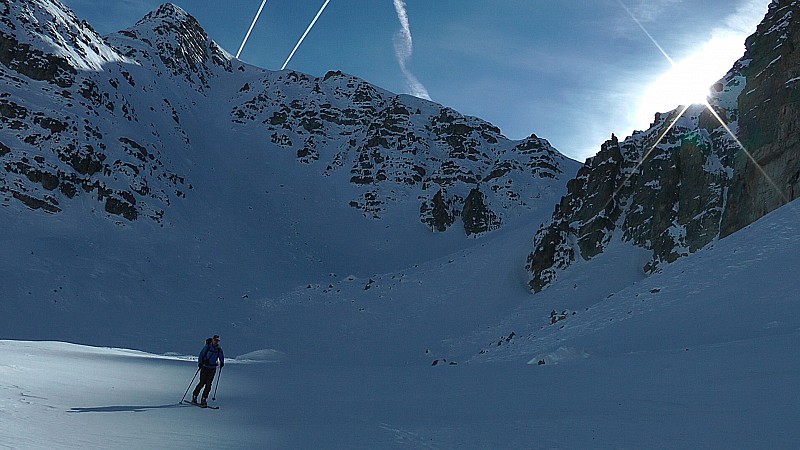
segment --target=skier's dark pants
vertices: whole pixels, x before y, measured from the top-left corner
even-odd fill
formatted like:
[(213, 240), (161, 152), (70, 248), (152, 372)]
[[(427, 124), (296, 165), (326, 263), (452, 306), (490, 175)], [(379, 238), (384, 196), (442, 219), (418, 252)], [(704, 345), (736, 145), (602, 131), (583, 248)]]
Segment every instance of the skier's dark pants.
[(212, 384), (215, 376), (216, 368), (214, 367), (210, 368), (206, 367), (202, 367), (200, 373), (200, 379), (198, 384), (195, 388), (193, 392), (193, 396), (196, 397), (205, 384), (205, 388), (203, 392), (202, 398), (207, 398), (211, 390)]

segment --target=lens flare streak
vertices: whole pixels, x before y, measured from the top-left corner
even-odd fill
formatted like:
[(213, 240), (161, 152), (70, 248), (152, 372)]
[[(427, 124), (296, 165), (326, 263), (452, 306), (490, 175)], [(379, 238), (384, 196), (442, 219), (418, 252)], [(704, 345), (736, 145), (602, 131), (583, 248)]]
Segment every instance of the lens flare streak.
[(776, 182), (771, 178), (753, 156), (746, 148), (738, 138), (708, 102), (707, 100), (704, 105), (707, 109), (715, 118), (731, 137), (748, 158), (752, 162), (765, 178), (772, 187), (780, 196), (785, 203), (789, 203), (791, 200), (778, 186)]

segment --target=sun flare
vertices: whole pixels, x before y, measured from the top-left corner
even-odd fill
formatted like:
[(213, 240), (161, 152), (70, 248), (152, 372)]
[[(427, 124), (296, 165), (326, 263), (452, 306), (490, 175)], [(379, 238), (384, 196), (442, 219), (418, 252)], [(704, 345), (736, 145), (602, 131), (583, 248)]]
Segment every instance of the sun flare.
[(666, 112), (676, 108), (681, 105), (687, 105), (697, 103), (705, 103), (711, 87), (726, 74), (736, 60), (741, 57), (744, 52), (744, 47), (740, 36), (718, 36), (708, 42), (691, 55), (679, 61), (674, 62), (669, 70), (660, 76), (652, 83), (646, 89), (640, 100), (638, 110), (638, 120), (641, 126), (647, 126), (652, 120), (655, 112)]

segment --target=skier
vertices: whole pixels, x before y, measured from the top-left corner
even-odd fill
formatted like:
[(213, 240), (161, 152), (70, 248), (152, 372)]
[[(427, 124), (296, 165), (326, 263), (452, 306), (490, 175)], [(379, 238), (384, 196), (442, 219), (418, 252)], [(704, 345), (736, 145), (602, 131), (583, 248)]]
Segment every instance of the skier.
[(202, 396), (200, 406), (207, 407), (207, 398), (211, 390), (216, 371), (218, 360), (220, 368), (224, 367), (224, 355), (219, 343), (219, 336), (214, 334), (213, 338), (208, 338), (205, 345), (199, 355), (198, 360), (198, 366), (200, 369), (200, 380), (194, 390), (191, 402), (197, 405), (197, 397), (201, 390), (205, 386)]

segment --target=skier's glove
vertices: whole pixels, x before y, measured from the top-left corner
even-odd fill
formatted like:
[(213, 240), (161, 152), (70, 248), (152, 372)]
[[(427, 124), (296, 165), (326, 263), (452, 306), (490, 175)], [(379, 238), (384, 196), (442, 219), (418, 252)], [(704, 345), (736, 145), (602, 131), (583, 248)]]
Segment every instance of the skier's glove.
[(201, 368), (203, 367), (203, 363), (201, 361), (199, 364), (198, 362), (198, 367)]
[(224, 363), (220, 363), (220, 368), (224, 367)]

